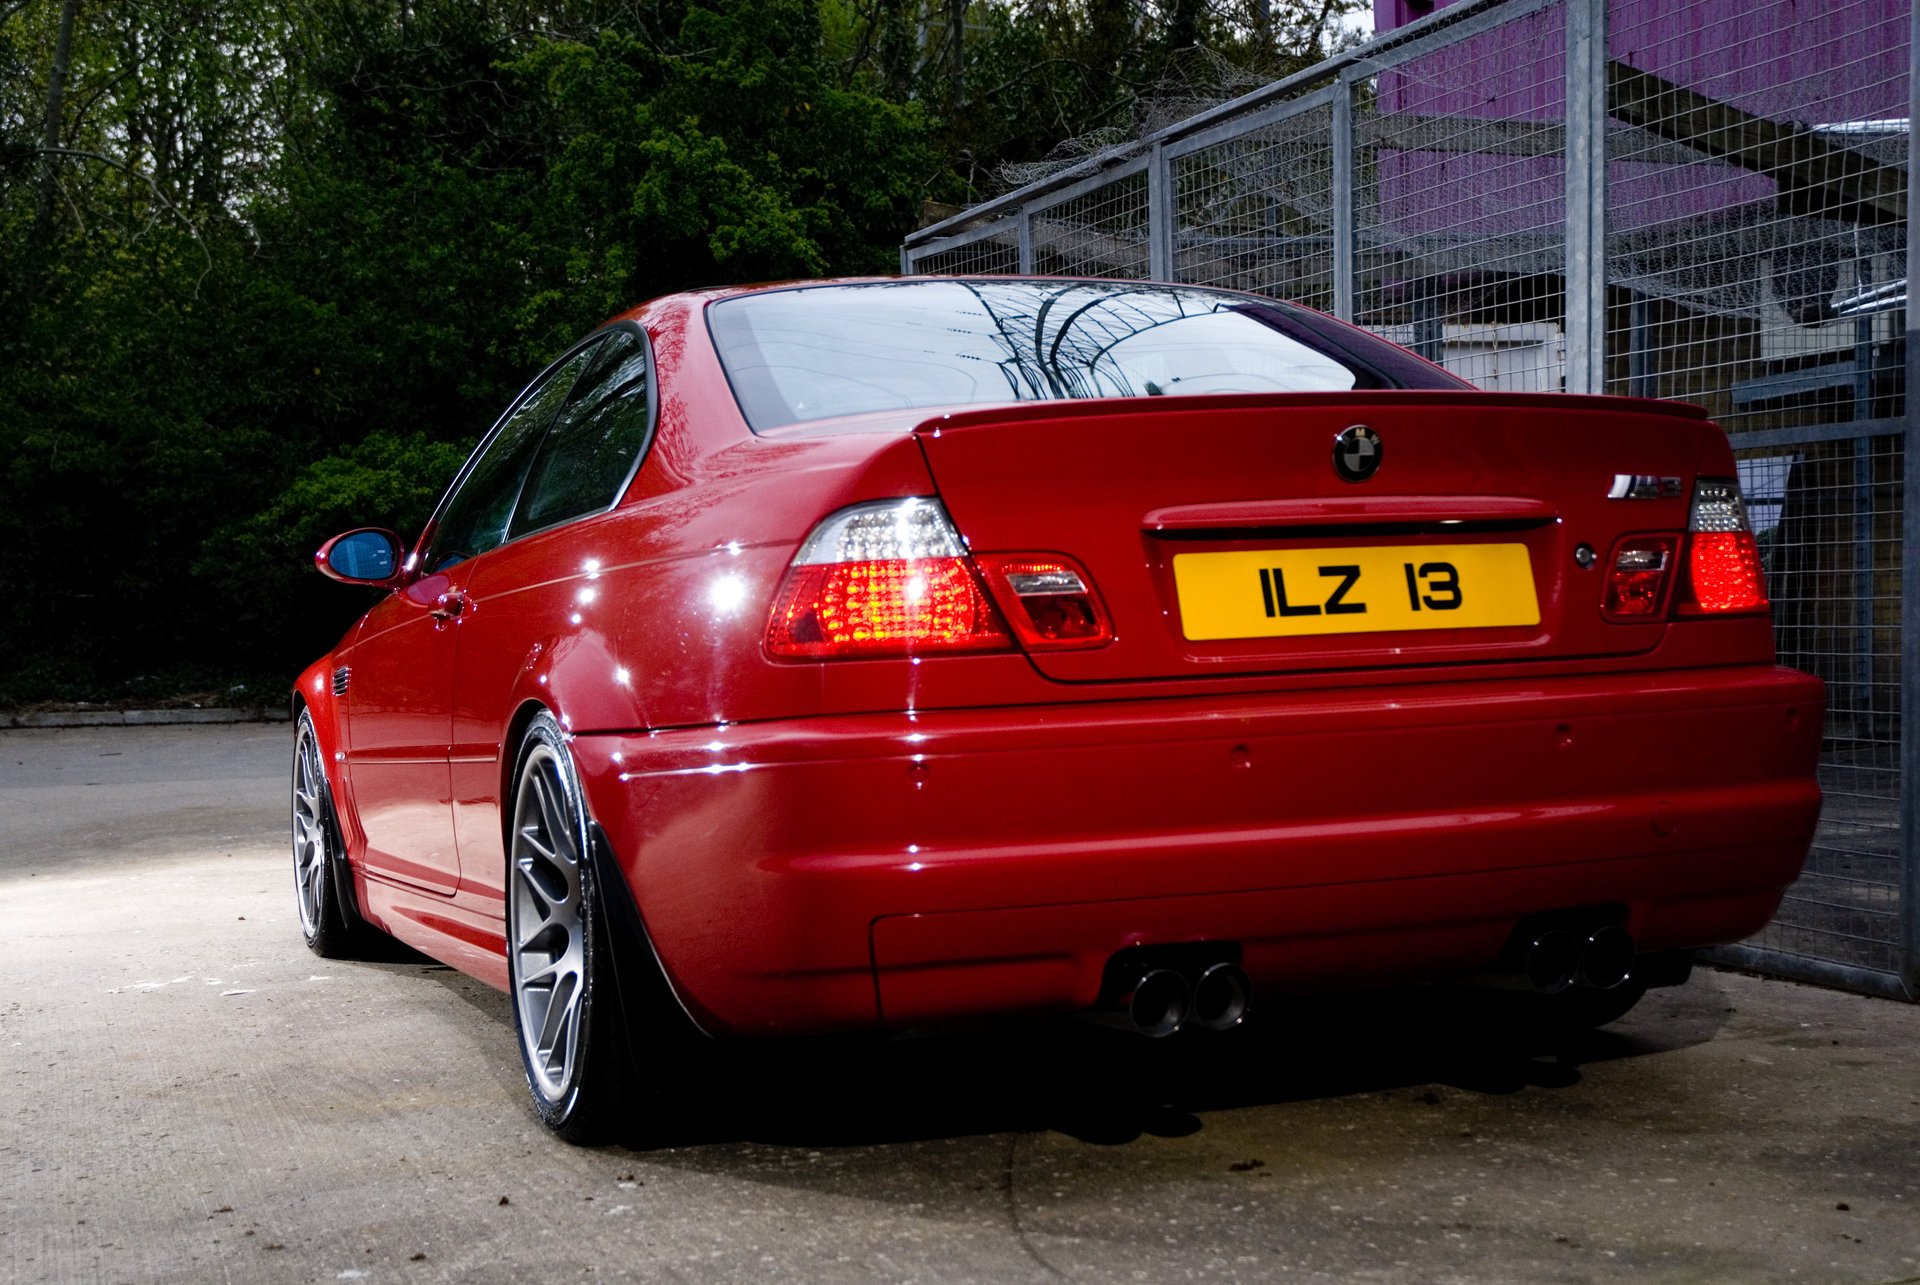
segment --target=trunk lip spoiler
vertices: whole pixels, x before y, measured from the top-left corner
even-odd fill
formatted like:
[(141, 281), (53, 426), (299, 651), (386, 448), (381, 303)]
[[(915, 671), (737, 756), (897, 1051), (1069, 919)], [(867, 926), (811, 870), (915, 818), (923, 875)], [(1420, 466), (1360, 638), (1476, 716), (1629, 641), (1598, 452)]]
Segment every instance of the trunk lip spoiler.
[(1403, 410), (1424, 407), (1454, 411), (1467, 406), (1491, 409), (1532, 409), (1548, 414), (1654, 415), (1692, 422), (1711, 422), (1707, 410), (1691, 403), (1601, 395), (1554, 393), (1504, 393), (1473, 390), (1421, 390), (1295, 393), (1219, 394), (1155, 397), (1095, 398), (1008, 402), (935, 410), (911, 428), (913, 437), (940, 437), (943, 433), (1004, 425), (1010, 421), (1035, 421), (1112, 416), (1140, 416), (1205, 413), (1224, 414), (1330, 408), (1347, 409), (1361, 419), (1373, 410)]
[(1559, 510), (1548, 501), (1527, 497), (1472, 495), (1382, 495), (1346, 498), (1269, 499), (1170, 506), (1149, 511), (1142, 520), (1142, 529), (1148, 532), (1322, 526), (1330, 524), (1396, 522), (1545, 522), (1559, 516)]

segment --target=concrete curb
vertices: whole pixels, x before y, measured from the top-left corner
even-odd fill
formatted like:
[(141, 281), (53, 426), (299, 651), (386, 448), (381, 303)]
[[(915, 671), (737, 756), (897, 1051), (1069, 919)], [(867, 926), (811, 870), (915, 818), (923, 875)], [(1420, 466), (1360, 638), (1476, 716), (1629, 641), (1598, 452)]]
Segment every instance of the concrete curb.
[(114, 726), (148, 726), (186, 724), (224, 724), (250, 722), (288, 722), (291, 715), (284, 709), (186, 708), (182, 709), (108, 710), (79, 710), (32, 713), (0, 713), (0, 728), (19, 729), (36, 729)]

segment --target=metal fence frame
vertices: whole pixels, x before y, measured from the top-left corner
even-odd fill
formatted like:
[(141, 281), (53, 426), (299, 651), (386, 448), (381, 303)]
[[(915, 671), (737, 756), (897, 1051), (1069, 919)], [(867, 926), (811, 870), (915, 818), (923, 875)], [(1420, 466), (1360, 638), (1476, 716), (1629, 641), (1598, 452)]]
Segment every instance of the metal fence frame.
[[(1050, 213), (1143, 173), (1146, 177), (1146, 273), (1156, 280), (1179, 280), (1177, 161), (1309, 113), (1331, 109), (1331, 310), (1336, 317), (1354, 321), (1359, 268), (1356, 217), (1356, 89), (1368, 78), (1559, 5), (1565, 11), (1565, 266), (1565, 390), (1603, 394), (1608, 386), (1608, 72), (1609, 0), (1462, 0), (1379, 38), (1136, 141), (1117, 147), (909, 235), (901, 248), (901, 273), (984, 270), (1032, 274), (1040, 269)], [(1907, 735), (1904, 720), (1898, 746), (1899, 963), (1886, 971), (1745, 942), (1716, 952), (1720, 962), (1888, 997), (1920, 1001), (1920, 735)], [(1732, 440), (1741, 451), (1852, 441), (1871, 486), (1870, 444), (1893, 438), (1904, 469), (1899, 490), (1901, 539), (1898, 682), (1901, 711), (1920, 709), (1920, 556), (1920, 432), (1903, 394), (1900, 416), (1733, 433)], [(1913, 3), (1908, 18), (1906, 174), (1920, 168), (1920, 146), (1911, 125), (1920, 118), (1920, 3)], [(1920, 313), (1908, 306), (1903, 323), (1905, 389), (1920, 388)], [(1633, 313), (1626, 385), (1637, 393), (1653, 388), (1642, 372), (1643, 312)], [(1920, 257), (1920, 202), (1907, 199), (1905, 235), (1907, 272)]]

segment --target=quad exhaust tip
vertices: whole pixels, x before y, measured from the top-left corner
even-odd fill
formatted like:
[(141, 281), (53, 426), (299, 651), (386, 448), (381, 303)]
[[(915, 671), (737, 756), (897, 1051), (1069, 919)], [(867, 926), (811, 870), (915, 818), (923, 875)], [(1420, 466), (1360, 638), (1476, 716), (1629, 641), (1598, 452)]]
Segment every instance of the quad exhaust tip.
[(1615, 926), (1602, 926), (1584, 934), (1557, 928), (1538, 932), (1523, 948), (1521, 970), (1529, 987), (1543, 994), (1557, 994), (1575, 985), (1603, 990), (1615, 989), (1626, 983), (1632, 975), (1636, 954), (1635, 940), (1625, 929)]
[(1578, 981), (1583, 985), (1603, 990), (1615, 989), (1626, 983), (1632, 973), (1635, 956), (1635, 945), (1631, 935), (1621, 928), (1609, 926), (1597, 929), (1586, 938), (1581, 954)]
[(1244, 971), (1236, 965), (1222, 962), (1211, 965), (1202, 972), (1193, 987), (1192, 1004), (1192, 1019), (1199, 1028), (1214, 1031), (1226, 1031), (1238, 1026), (1247, 1015), (1251, 991), (1250, 981)]
[[(1189, 1023), (1205, 1031), (1227, 1031), (1242, 1025), (1251, 1007), (1251, 983), (1245, 971), (1235, 963), (1220, 961), (1201, 966), (1195, 976), (1174, 967), (1142, 967), (1132, 974), (1132, 984), (1108, 991), (1101, 1007), (1082, 1016), (1157, 1039), (1173, 1035)], [(1605, 925), (1589, 930), (1549, 927), (1521, 940), (1519, 976), (1511, 972), (1470, 979), (1484, 985), (1523, 986), (1545, 995), (1559, 994), (1574, 986), (1609, 991), (1625, 985), (1635, 974), (1637, 945), (1630, 932), (1619, 926)]]
[(1116, 969), (1099, 1007), (1081, 1015), (1086, 1019), (1158, 1039), (1173, 1035), (1188, 1025), (1207, 1031), (1226, 1031), (1239, 1027), (1249, 1012), (1252, 984), (1241, 966), (1216, 959), (1212, 962), (1196, 961), (1155, 966), (1144, 963), (1131, 970)]
[(1193, 992), (1185, 977), (1171, 969), (1159, 968), (1144, 972), (1120, 999), (1121, 1006), (1135, 1030), (1151, 1038), (1163, 1038), (1177, 1032), (1186, 1021), (1192, 1004)]
[(1581, 942), (1570, 931), (1551, 929), (1540, 933), (1526, 946), (1523, 959), (1523, 969), (1527, 982), (1537, 991), (1544, 994), (1558, 994), (1571, 986), (1579, 973), (1581, 962)]

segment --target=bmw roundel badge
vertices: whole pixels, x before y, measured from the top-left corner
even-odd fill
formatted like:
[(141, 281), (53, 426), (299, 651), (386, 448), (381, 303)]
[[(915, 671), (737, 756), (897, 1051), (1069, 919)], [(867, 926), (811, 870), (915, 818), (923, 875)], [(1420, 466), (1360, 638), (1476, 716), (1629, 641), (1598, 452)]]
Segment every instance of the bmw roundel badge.
[(1341, 432), (1335, 439), (1332, 456), (1335, 470), (1343, 480), (1356, 483), (1366, 480), (1376, 472), (1382, 460), (1383, 446), (1380, 436), (1371, 428), (1365, 425), (1354, 425)]

